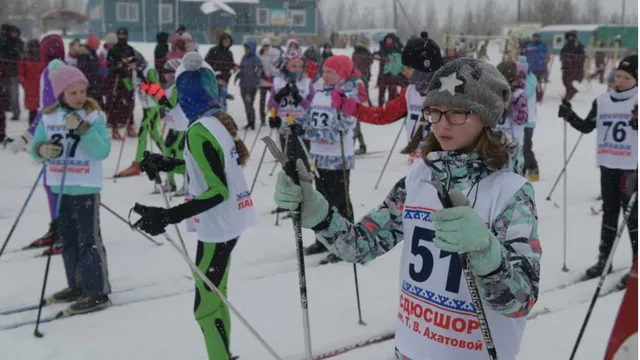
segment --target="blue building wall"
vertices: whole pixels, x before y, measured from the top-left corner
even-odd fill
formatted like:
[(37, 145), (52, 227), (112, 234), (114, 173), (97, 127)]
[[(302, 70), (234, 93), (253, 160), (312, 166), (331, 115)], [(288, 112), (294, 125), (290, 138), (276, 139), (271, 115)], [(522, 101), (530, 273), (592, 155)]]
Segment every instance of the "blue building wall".
[[(156, 32), (163, 31), (173, 33), (179, 24), (184, 24), (196, 42), (201, 43), (209, 43), (211, 29), (218, 25), (222, 30), (230, 30), (233, 37), (234, 43), (241, 43), (245, 35), (250, 35), (294, 32), (301, 35), (317, 35), (318, 19), (315, 1), (305, 0), (261, 0), (259, 4), (228, 4), (237, 14), (233, 15), (219, 11), (208, 15), (200, 11), (201, 2), (178, 2), (177, 20), (176, 15), (175, 0), (89, 0), (88, 9), (89, 14), (96, 11), (104, 1), (105, 7), (103, 14), (105, 31), (102, 31), (103, 21), (95, 17), (88, 23), (91, 32), (104, 36), (110, 32), (114, 32), (119, 28), (123, 27), (129, 30), (130, 41), (136, 41), (155, 42)], [(117, 10), (119, 2), (123, 6), (137, 7), (137, 17), (124, 21), (118, 18)], [(172, 18), (172, 23), (159, 24), (159, 9), (161, 5), (171, 8)], [(287, 12), (285, 8), (285, 1), (289, 6), (290, 14), (297, 13), (297, 19), (305, 18), (304, 24), (293, 24), (287, 21)], [(262, 21), (258, 23), (258, 14)]]
[[(554, 54), (558, 54), (566, 41), (564, 37), (566, 32), (552, 31), (548, 31), (540, 30), (539, 33), (542, 41), (547, 43), (550, 53)], [(578, 31), (577, 34), (578, 39), (586, 48), (589, 44), (589, 42), (594, 33), (593, 31)], [(562, 39), (562, 43), (559, 43), (558, 39)]]

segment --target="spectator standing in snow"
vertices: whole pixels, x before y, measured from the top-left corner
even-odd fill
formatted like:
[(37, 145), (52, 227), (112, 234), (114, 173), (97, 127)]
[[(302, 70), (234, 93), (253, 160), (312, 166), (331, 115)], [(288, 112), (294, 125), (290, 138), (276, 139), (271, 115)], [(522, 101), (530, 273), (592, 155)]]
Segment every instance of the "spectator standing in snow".
[(76, 66), (77, 64), (77, 59), (75, 55), (75, 47), (79, 45), (80, 43), (80, 39), (76, 38), (69, 43), (69, 50), (65, 59), (65, 63), (66, 63), (71, 66)]
[[(371, 67), (373, 63), (374, 59), (373, 55), (369, 49), (369, 44), (368, 40), (364, 39), (354, 46), (354, 51), (352, 55), (352, 60), (356, 69), (358, 69), (362, 75), (361, 79), (365, 86), (368, 97), (369, 92), (368, 90), (371, 77)], [(371, 104), (369, 101), (369, 107)]]
[(379, 89), (378, 102), (378, 106), (381, 107), (385, 104), (385, 94), (388, 90), (389, 95), (388, 100), (398, 97), (398, 87), (403, 83), (402, 72), (403, 68), (402, 63), (401, 56), (403, 45), (397, 35), (390, 33), (385, 36), (380, 45), (380, 50), (375, 54), (380, 63), (379, 73), (377, 83)]
[(594, 57), (595, 67), (596, 71), (589, 77), (589, 82), (595, 78), (599, 78), (600, 84), (604, 84), (604, 74), (606, 69), (606, 65), (607, 61), (606, 54), (602, 49), (604, 47), (604, 42), (600, 42), (598, 46), (601, 48), (595, 52)]
[(260, 83), (260, 75), (262, 71), (262, 62), (256, 53), (257, 43), (253, 40), (249, 40), (244, 45), (245, 54), (241, 60), (240, 69), (235, 79), (240, 82), (240, 86), (241, 96), (244, 104), (247, 120), (247, 125), (243, 128), (246, 130), (248, 129), (255, 130), (255, 110), (254, 105), (255, 99)]
[(100, 75), (100, 67), (99, 58), (97, 54), (97, 50), (100, 45), (100, 39), (94, 34), (90, 34), (87, 40), (86, 44), (77, 44), (74, 48), (70, 50), (76, 61), (76, 65), (88, 80), (89, 86), (87, 89), (87, 96), (101, 103), (103, 95), (104, 85)]
[(232, 71), (237, 70), (237, 65), (235, 63), (233, 54), (231, 50), (233, 43), (232, 36), (225, 32), (219, 38), (219, 42), (217, 46), (211, 48), (206, 55), (205, 60), (212, 68), (215, 72), (218, 85), (219, 102), (222, 107), (223, 111), (227, 110), (228, 85), (232, 75)]
[(531, 72), (525, 56), (520, 56), (518, 67), (518, 75), (522, 77), (525, 81), (525, 91), (527, 98), (527, 102), (529, 111), (528, 118), (524, 131), (524, 139), (522, 144), (524, 157), (524, 169), (526, 178), (531, 182), (535, 182), (539, 180), (539, 172), (537, 160), (533, 151), (532, 138), (536, 124), (537, 110), (537, 104), (536, 100), (538, 89), (540, 85), (535, 74)]
[(31, 125), (36, 117), (40, 106), (40, 79), (45, 67), (45, 62), (41, 59), (40, 48), (40, 42), (35, 39), (28, 41), (27, 48), (24, 58), (20, 60), (19, 72), (20, 82), (24, 90), (24, 103), (25, 109), (29, 111), (29, 125)]
[(15, 41), (10, 37), (11, 26), (7, 24), (2, 24), (0, 30), (0, 144), (6, 140), (6, 112), (10, 111), (11, 101), (11, 79), (13, 74), (17, 75), (17, 64), (18, 58), (14, 58), (14, 53), (13, 49)]
[(275, 65), (280, 57), (280, 52), (271, 46), (271, 42), (269, 38), (263, 38), (261, 41), (262, 46), (259, 52), (259, 55), (262, 62), (262, 70), (260, 82), (259, 99), (259, 111), (261, 123), (261, 127), (265, 125), (266, 119), (267, 94), (273, 85), (274, 77), (276, 74), (276, 69)]
[[(523, 49), (523, 51), (529, 65), (529, 69), (537, 78), (538, 82), (540, 84), (548, 78), (548, 74), (547, 63), (550, 56), (547, 46), (541, 39), (540, 34), (534, 33), (531, 40), (526, 45)], [(537, 97), (539, 102), (542, 98), (542, 94), (538, 92)]]
[(169, 38), (169, 34), (165, 32), (160, 32), (156, 34), (157, 43), (154, 52), (154, 66), (158, 73), (161, 83), (164, 88), (166, 81), (164, 75), (164, 66), (168, 60), (167, 55), (170, 51), (168, 42)]
[(118, 130), (119, 126), (127, 126), (127, 137), (137, 137), (133, 121), (133, 112), (135, 103), (134, 92), (125, 85), (124, 80), (130, 76), (129, 72), (124, 62), (124, 56), (136, 51), (128, 43), (128, 30), (125, 28), (120, 28), (117, 32), (118, 41), (109, 52), (107, 62), (110, 70), (105, 89), (107, 118), (113, 129), (113, 140), (119, 140), (123, 139)]
[(560, 59), (562, 66), (562, 80), (566, 90), (564, 100), (571, 100), (579, 91), (574, 87), (573, 82), (576, 81), (582, 82), (584, 75), (584, 63), (586, 58), (583, 44), (578, 40), (576, 31), (572, 30), (565, 34), (566, 43), (561, 50), (560, 55)]

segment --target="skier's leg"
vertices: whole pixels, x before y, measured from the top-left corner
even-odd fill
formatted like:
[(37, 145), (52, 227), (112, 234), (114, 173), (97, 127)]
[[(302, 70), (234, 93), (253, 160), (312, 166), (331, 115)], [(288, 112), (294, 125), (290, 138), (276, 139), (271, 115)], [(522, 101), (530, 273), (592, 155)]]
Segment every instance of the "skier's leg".
[(74, 203), (76, 207), (82, 211), (76, 211), (78, 235), (79, 265), (81, 269), (83, 282), (84, 295), (88, 296), (101, 295), (105, 295), (110, 293), (110, 286), (108, 276), (106, 253), (101, 235), (99, 213), (100, 215), (100, 194), (91, 194), (74, 196)]
[(149, 113), (150, 113), (149, 117), (150, 119), (149, 123), (150, 131), (150, 135), (153, 140), (156, 144), (161, 153), (164, 153), (165, 149), (164, 143), (161, 132), (160, 127), (160, 107), (154, 107), (149, 109)]
[(135, 160), (136, 163), (140, 163), (142, 159), (144, 153), (147, 149), (147, 139), (151, 122), (150, 114), (153, 113), (148, 109), (143, 109), (143, 119), (141, 122), (138, 134), (138, 141)]
[(78, 233), (76, 217), (78, 212), (73, 201), (73, 197), (69, 195), (64, 195), (61, 201), (60, 212), (57, 219), (57, 227), (62, 243), (62, 256), (66, 274), (67, 282), (69, 288), (81, 289), (82, 285), (77, 277), (77, 268), (79, 260), (79, 256)]
[[(196, 288), (194, 307), (195, 317), (203, 333), (209, 360), (229, 359), (230, 351), (230, 343), (231, 323), (229, 310), (216, 294), (197, 276), (195, 280)], [(210, 243), (198, 242), (196, 257), (196, 263), (199, 268), (224, 296), (227, 296), (227, 283), (231, 253), (238, 240), (234, 239), (224, 243)]]

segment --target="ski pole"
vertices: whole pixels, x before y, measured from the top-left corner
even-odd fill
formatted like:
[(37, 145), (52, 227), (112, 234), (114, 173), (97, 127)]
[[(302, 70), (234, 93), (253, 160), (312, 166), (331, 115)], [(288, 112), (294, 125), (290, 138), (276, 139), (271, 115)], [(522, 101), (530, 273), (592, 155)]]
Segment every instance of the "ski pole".
[(12, 235), (18, 224), (36, 188), (44, 174), (46, 170), (46, 164), (44, 164), (37, 177), (33, 184), (33, 185), (24, 202), (22, 207), (19, 212), (0, 250), (0, 257), (1, 257)]
[(571, 152), (568, 157), (569, 158), (565, 157), (565, 162), (563, 167), (557, 177), (547, 197), (546, 198), (547, 201), (552, 201), (551, 196), (553, 193), (560, 180), (560, 179), (565, 172), (567, 167), (579, 144), (584, 135), (585, 134), (581, 134), (575, 144)]
[[(497, 351), (495, 347), (486, 315), (482, 302), (473, 271), (469, 268), (467, 254), (459, 254), (459, 260), (462, 266), (463, 272), (469, 291), (473, 305), (476, 310), (476, 314), (490, 360), (498, 360)], [(463, 194), (460, 198), (456, 197), (455, 205), (452, 198), (445, 190), (440, 182), (430, 182), (437, 190), (438, 196), (444, 208), (450, 208), (456, 206), (469, 206), (469, 201)]]
[[(55, 241), (52, 241), (49, 247), (49, 251), (47, 255), (47, 259), (44, 276), (41, 292), (37, 316), (34, 332), (34, 337), (41, 338), (45, 335), (39, 331), (39, 327), (40, 323), (46, 288), (53, 249)], [(58, 223), (61, 206), (66, 180), (70, 146), (69, 150), (65, 152), (62, 177), (59, 192), (56, 201), (55, 216), (52, 227), (54, 232), (56, 232)], [(73, 131), (68, 132), (72, 133)]]
[[(563, 263), (562, 272), (568, 272), (569, 270), (567, 266), (567, 245), (568, 237), (567, 239), (568, 227), (567, 219), (568, 215), (568, 205), (567, 201), (568, 183), (566, 164), (564, 168), (563, 187)], [(565, 160), (565, 164), (568, 163), (567, 156), (567, 122), (563, 121), (564, 126), (563, 133), (563, 157)]]
[[(349, 177), (347, 171), (347, 162), (344, 143), (344, 131), (342, 119), (341, 114), (338, 112), (337, 114), (340, 128), (339, 129), (340, 144), (342, 161), (342, 167), (345, 197), (347, 213), (347, 218), (351, 221), (353, 221), (352, 205), (350, 200), (349, 191)], [(357, 267), (354, 262), (353, 267), (357, 305), (358, 309), (359, 323), (361, 325), (366, 325), (362, 318), (361, 304), (360, 300), (359, 285), (358, 280)]]
[[(114, 173), (113, 180), (114, 183), (117, 182), (118, 175), (121, 162), (125, 143), (127, 137), (128, 137), (125, 133), (125, 137), (123, 138), (119, 152), (118, 158), (115, 171)], [(127, 126), (128, 126), (133, 123), (133, 114), (127, 124)]]
[(395, 139), (393, 144), (390, 150), (386, 160), (383, 166), (374, 188), (375, 189), (377, 190), (380, 182), (389, 162), (401, 134), (406, 124), (406, 117), (405, 120), (403, 124), (400, 128)]
[[(259, 162), (258, 167), (254, 176), (250, 190), (250, 193), (253, 193), (254, 188), (262, 165), (267, 152), (267, 147), (265, 146)], [(272, 133), (274, 129), (270, 129), (268, 137), (271, 138)]]
[[(184, 253), (188, 255), (188, 252), (179, 228), (178, 224), (174, 224), (174, 227), (177, 234), (180, 242), (184, 251)], [(169, 203), (168, 197), (163, 186), (160, 186), (160, 190), (163, 198), (164, 198), (166, 208), (169, 209), (171, 206), (170, 201)], [(156, 180), (160, 178), (159, 172), (156, 176)]]
[[(301, 221), (301, 217), (300, 206), (298, 209), (291, 211), (296, 247), (296, 253), (298, 269), (299, 288), (303, 323), (303, 332), (305, 347), (306, 360), (313, 360), (311, 344), (310, 324), (308, 308), (308, 300), (304, 254)], [(286, 156), (278, 147), (270, 137), (263, 137), (262, 140), (275, 158), (282, 166), (285, 171), (293, 180), (297, 184), (299, 184), (299, 179), (294, 161), (290, 161), (291, 166), (287, 166), (287, 160)]]
[(251, 154), (259, 138), (261, 131), (264, 126), (265, 125), (261, 124), (258, 129), (256, 133), (256, 135), (249, 149), (249, 154)]
[[(101, 202), (101, 206), (113, 215), (120, 220), (124, 222), (128, 225), (130, 225), (128, 221), (113, 210)], [(148, 240), (152, 242), (156, 245), (159, 246), (164, 245), (164, 243), (156, 241), (148, 235), (136, 228), (135, 227), (135, 231), (136, 231), (142, 235)]]
[(220, 299), (229, 309), (232, 312), (236, 315), (241, 322), (271, 355), (274, 359), (283, 360), (275, 351), (253, 327), (249, 323), (235, 307), (231, 304), (227, 298), (189, 257), (187, 253), (183, 251), (176, 241), (172, 239), (170, 235), (165, 232), (163, 236), (175, 249), (179, 253), (192, 269)]
[(576, 354), (583, 335), (596, 302), (598, 298), (606, 276), (607, 276), (609, 267), (611, 266), (615, 252), (623, 233), (637, 200), (637, 190), (631, 197), (628, 204), (621, 224), (618, 228), (615, 239), (609, 254), (605, 265), (603, 268), (600, 278), (584, 320), (575, 343), (569, 360), (573, 360)]

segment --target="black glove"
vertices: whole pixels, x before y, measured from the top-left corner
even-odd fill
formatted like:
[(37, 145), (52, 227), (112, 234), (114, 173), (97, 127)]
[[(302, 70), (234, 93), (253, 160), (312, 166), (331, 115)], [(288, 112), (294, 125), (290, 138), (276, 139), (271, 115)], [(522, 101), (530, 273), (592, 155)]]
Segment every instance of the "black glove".
[(136, 203), (133, 209), (133, 211), (142, 216), (133, 226), (134, 227), (152, 236), (156, 236), (165, 232), (165, 227), (171, 224), (169, 218), (167, 209), (158, 207), (149, 207)]
[(571, 103), (567, 100), (563, 99), (558, 111), (558, 117), (563, 118), (570, 116), (573, 112)]
[(162, 154), (158, 154), (152, 153), (145, 151), (143, 155), (143, 159), (140, 163), (140, 170), (146, 173), (150, 180), (155, 180), (158, 176), (158, 172), (169, 172), (173, 171), (176, 167), (185, 163), (184, 160), (163, 156)]
[(621, 192), (627, 196), (631, 196), (633, 193), (637, 191), (638, 181), (638, 175), (636, 171), (625, 171), (621, 179), (620, 186)]
[(297, 86), (292, 82), (288, 82), (286, 86), (279, 90), (275, 97), (276, 102), (279, 103), (286, 97), (291, 96), (294, 101), (295, 106), (300, 103), (302, 99), (299, 93)]
[(293, 134), (297, 136), (303, 136), (304, 134), (304, 130), (301, 124), (295, 123), (291, 124), (290, 123), (289, 127), (292, 133)]
[(277, 129), (281, 126), (282, 122), (282, 119), (278, 116), (274, 117), (270, 117), (269, 120), (269, 127), (273, 129)]
[(159, 105), (164, 107), (168, 109), (173, 109), (173, 105), (171, 103), (167, 98), (168, 97), (164, 96), (163, 97), (159, 99)]
[(635, 104), (634, 109), (632, 113), (633, 117), (632, 118), (629, 122), (629, 126), (634, 130), (637, 131), (638, 129), (638, 104)]

